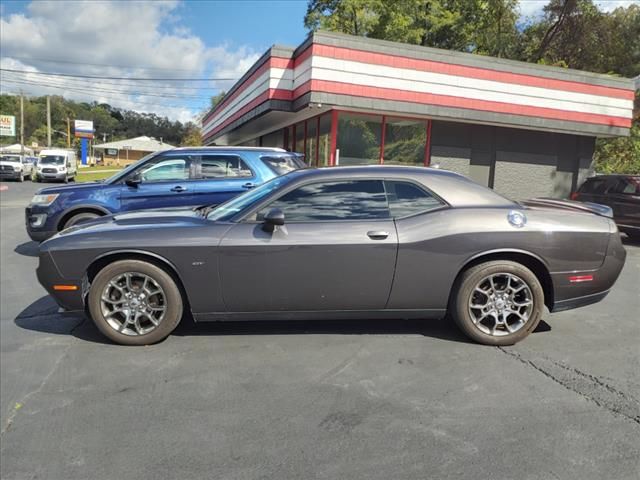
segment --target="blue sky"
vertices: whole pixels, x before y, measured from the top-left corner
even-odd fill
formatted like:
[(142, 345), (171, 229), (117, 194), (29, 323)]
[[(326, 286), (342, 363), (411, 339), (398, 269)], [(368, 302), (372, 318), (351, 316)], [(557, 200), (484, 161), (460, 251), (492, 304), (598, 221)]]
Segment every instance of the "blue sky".
[[(79, 100), (105, 102), (117, 107), (153, 112), (185, 121), (193, 118), (208, 106), (211, 96), (230, 87), (268, 47), (274, 44), (298, 46), (307, 35), (303, 20), (307, 5), (307, 0), (185, 0), (124, 1), (120, 0), (87, 0), (26, 1), (4, 0), (0, 4), (0, 67), (21, 72), (2, 71), (1, 93), (15, 93), (22, 89), (28, 95), (56, 94)], [(548, 0), (519, 0), (522, 19), (539, 16)], [(231, 79), (200, 82), (157, 81), (140, 82), (132, 78), (182, 78)], [(595, 0), (601, 9), (608, 10), (640, 0)], [(95, 76), (99, 79), (42, 76), (43, 72)], [(127, 77), (126, 81), (112, 77)]]

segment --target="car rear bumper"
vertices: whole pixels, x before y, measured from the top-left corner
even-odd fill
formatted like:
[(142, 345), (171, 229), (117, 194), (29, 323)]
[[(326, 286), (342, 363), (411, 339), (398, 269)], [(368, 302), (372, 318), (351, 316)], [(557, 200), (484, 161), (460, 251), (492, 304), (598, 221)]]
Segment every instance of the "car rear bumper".
[(621, 241), (620, 235), (617, 231), (611, 234), (604, 261), (600, 268), (595, 270), (551, 273), (554, 290), (554, 298), (552, 312), (562, 311), (597, 303), (606, 297), (620, 275), (626, 259), (626, 252)]

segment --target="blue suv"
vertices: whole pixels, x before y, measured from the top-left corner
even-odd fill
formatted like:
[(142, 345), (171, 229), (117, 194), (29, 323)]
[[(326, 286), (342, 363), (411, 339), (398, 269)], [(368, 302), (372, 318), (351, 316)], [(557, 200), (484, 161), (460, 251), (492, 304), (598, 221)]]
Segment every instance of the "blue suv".
[(75, 224), (101, 216), (126, 211), (172, 207), (183, 207), (219, 204), (272, 178), (306, 166), (301, 156), (278, 148), (246, 147), (187, 147), (153, 153), (126, 168), (105, 181), (45, 188), (38, 191), (26, 209), (26, 225), (29, 236), (35, 241), (42, 241)]

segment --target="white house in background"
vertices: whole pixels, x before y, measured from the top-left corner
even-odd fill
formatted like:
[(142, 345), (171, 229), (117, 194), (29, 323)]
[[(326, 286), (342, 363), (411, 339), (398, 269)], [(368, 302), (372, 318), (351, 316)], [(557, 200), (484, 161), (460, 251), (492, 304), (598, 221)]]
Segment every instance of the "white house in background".
[(105, 165), (112, 165), (125, 166), (130, 164), (151, 153), (170, 149), (175, 147), (174, 146), (152, 137), (144, 136), (100, 144), (94, 146), (97, 155), (101, 155)]

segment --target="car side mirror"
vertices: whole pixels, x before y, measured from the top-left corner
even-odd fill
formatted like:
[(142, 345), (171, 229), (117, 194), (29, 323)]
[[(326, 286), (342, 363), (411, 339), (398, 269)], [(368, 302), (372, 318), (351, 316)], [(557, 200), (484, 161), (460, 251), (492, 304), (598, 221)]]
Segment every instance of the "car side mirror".
[(277, 226), (282, 226), (285, 222), (285, 217), (284, 213), (281, 209), (275, 208), (265, 214), (264, 219), (263, 230), (270, 233), (274, 232)]
[(139, 173), (135, 173), (125, 180), (125, 184), (131, 187), (138, 188), (136, 187), (142, 183), (142, 178), (140, 174)]

